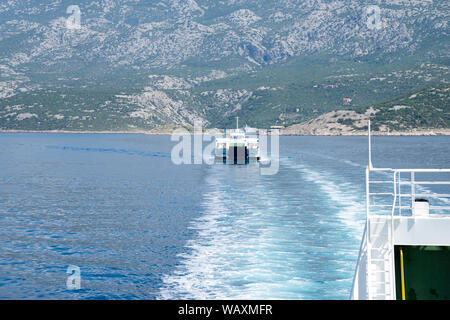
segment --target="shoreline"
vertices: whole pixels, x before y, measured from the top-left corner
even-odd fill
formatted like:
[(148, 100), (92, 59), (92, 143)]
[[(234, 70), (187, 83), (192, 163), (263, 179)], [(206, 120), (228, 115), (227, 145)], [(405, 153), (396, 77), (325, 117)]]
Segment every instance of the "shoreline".
[[(174, 132), (156, 131), (147, 131), (143, 130), (135, 131), (97, 131), (83, 130), (79, 131), (69, 130), (24, 130), (12, 129), (10, 130), (0, 129), (0, 133), (19, 133), (60, 134), (134, 134), (157, 135), (172, 135)], [(429, 130), (408, 131), (382, 132), (372, 131), (371, 136), (450, 136), (450, 129), (431, 129)], [(278, 135), (283, 136), (337, 136), (367, 136), (367, 132), (348, 132), (336, 134), (337, 133), (327, 133), (309, 134), (290, 132), (282, 132)], [(216, 130), (220, 132), (222, 130)], [(202, 133), (203, 136), (206, 133)]]
[(8, 130), (0, 129), (0, 133), (45, 133), (62, 134), (60, 133), (67, 134), (137, 134), (160, 135), (170, 135), (173, 133), (165, 132), (142, 131), (94, 131), (84, 130), (80, 131), (64, 130), (18, 130), (14, 129)]

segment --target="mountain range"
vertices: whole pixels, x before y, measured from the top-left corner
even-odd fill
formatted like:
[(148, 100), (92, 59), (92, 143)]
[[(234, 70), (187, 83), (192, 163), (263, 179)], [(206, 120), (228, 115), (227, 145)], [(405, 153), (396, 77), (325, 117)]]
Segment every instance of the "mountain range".
[(413, 128), (450, 128), (450, 79), (449, 2), (437, 0), (344, 1), (326, 0), (225, 0), (221, 1), (193, 0), (142, 1), (136, 0), (62, 1), (5, 0), (0, 5), (0, 130), (108, 130), (113, 131), (166, 130), (175, 126), (191, 126), (195, 120), (202, 120), (206, 127), (225, 128), (233, 125), (236, 115), (248, 125), (264, 128), (275, 125), (287, 127), (307, 123), (332, 112), (336, 115), (334, 120), (357, 131), (364, 128), (354, 123), (360, 116), (347, 119), (343, 114), (372, 116), (375, 130), (409, 130)]

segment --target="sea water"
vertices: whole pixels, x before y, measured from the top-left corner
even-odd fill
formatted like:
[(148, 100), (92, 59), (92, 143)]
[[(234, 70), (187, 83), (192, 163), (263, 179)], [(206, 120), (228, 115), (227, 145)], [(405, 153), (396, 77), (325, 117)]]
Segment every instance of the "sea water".
[[(0, 133), (0, 299), (347, 299), (350, 293), (365, 220), (365, 169), (368, 157), (366, 137), (280, 137), (279, 171), (273, 175), (261, 175), (259, 164), (237, 165), (175, 165), (171, 160), (171, 151), (175, 144), (168, 136), (128, 134), (44, 134)], [(416, 168), (450, 168), (450, 137), (377, 137), (373, 138), (373, 164), (377, 167)], [(67, 285), (69, 265), (80, 269), (80, 289), (74, 289)]]

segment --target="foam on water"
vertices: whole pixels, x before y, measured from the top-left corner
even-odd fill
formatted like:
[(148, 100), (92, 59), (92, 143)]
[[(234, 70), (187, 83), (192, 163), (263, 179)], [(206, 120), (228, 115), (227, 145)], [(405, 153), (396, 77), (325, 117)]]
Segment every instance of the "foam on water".
[[(165, 299), (176, 298), (211, 299), (221, 299), (234, 298), (241, 299), (274, 298), (297, 299), (301, 297), (295, 289), (285, 289), (306, 285), (302, 280), (292, 275), (292, 264), (296, 264), (296, 257), (292, 257), (283, 244), (289, 242), (289, 236), (283, 236), (279, 226), (274, 222), (270, 211), (263, 211), (261, 207), (274, 208), (282, 206), (274, 203), (275, 199), (268, 197), (262, 197), (259, 205), (253, 205), (249, 202), (242, 202), (238, 195), (226, 192), (225, 188), (221, 187), (223, 182), (217, 173), (209, 178), (208, 185), (213, 189), (204, 196), (205, 214), (194, 222), (191, 227), (197, 231), (197, 237), (187, 243), (188, 253), (181, 255), (182, 261), (180, 266), (174, 274), (166, 276), (163, 280), (165, 285), (161, 292), (161, 297)], [(263, 190), (256, 189), (249, 195), (251, 199), (256, 193), (264, 194)]]
[(334, 178), (331, 174), (321, 173), (302, 165), (295, 164), (290, 166), (303, 173), (306, 180), (317, 184), (328, 200), (331, 206), (336, 207), (337, 211), (333, 213), (338, 215), (343, 223), (348, 227), (354, 237), (360, 238), (363, 222), (361, 218), (365, 212), (364, 201), (361, 197), (357, 196), (362, 193), (356, 186), (348, 182), (340, 182), (331, 180)]
[[(294, 163), (288, 159), (281, 160), (285, 174), (293, 180), (303, 179), (307, 183), (311, 183), (326, 202), (327, 212), (322, 213), (315, 209), (316, 203), (308, 204), (306, 200), (293, 199), (291, 195), (277, 192), (277, 184), (271, 178), (255, 181), (252, 188), (236, 192), (225, 181), (226, 175), (221, 171), (223, 167), (214, 167), (207, 181), (210, 191), (204, 197), (205, 214), (193, 222), (192, 227), (196, 232), (196, 237), (187, 243), (187, 252), (180, 256), (181, 261), (176, 271), (163, 277), (164, 286), (161, 290), (161, 299), (294, 299), (329, 298), (346, 298), (348, 294), (357, 253), (352, 247), (358, 248), (362, 230), (361, 218), (365, 208), (356, 195), (355, 188), (346, 182), (336, 183), (332, 181), (333, 177)], [(343, 244), (339, 249), (339, 244), (333, 243), (334, 239)], [(330, 230), (337, 226), (337, 231)], [(324, 235), (321, 230), (327, 230)]]

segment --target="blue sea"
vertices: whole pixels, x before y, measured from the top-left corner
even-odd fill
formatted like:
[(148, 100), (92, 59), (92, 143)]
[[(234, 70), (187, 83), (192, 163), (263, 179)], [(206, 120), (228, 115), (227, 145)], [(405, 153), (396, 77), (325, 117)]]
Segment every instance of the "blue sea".
[[(259, 164), (237, 165), (174, 165), (171, 160), (171, 151), (175, 144), (168, 136), (129, 134), (46, 134), (0, 133), (0, 299), (345, 299), (349, 297), (365, 219), (365, 167), (367, 163), (367, 137), (280, 137), (279, 172), (274, 175), (260, 175)], [(373, 165), (379, 167), (412, 168), (450, 168), (450, 137), (377, 137), (373, 138)], [(70, 264), (80, 268), (81, 289), (71, 291), (66, 285)]]

